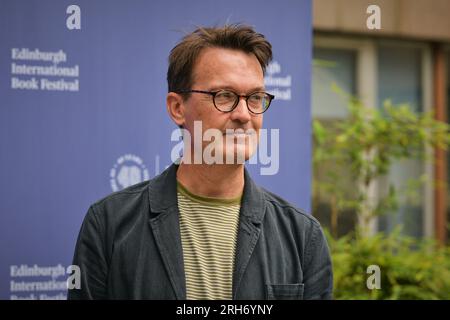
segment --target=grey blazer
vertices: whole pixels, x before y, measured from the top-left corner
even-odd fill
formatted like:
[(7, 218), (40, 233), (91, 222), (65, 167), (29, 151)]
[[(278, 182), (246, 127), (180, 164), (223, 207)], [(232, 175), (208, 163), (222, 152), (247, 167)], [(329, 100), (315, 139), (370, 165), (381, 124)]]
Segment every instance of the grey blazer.
[[(81, 227), (72, 264), (79, 266), (81, 271), (81, 288), (68, 290), (68, 299), (186, 299), (185, 277), (179, 223), (179, 213), (177, 203), (176, 174), (178, 166), (174, 164), (159, 176), (110, 195), (92, 205), (89, 209)], [(245, 169), (245, 183), (241, 206), (232, 291), (232, 299), (330, 299), (332, 295), (333, 280), (332, 267), (328, 246), (320, 225), (316, 219), (296, 208), (281, 198), (257, 186)]]

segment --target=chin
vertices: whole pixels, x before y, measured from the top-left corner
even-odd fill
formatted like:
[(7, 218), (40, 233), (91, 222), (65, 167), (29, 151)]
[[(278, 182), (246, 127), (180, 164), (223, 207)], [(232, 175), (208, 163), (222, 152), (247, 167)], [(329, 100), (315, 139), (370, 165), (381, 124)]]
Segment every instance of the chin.
[[(256, 148), (252, 148), (249, 144), (241, 145), (237, 144), (234, 146), (234, 150), (224, 150), (224, 155), (226, 156), (224, 160), (224, 163), (229, 164), (243, 164), (253, 156), (255, 149)], [(228, 161), (226, 160), (230, 158), (234, 159), (232, 163), (226, 162)]]

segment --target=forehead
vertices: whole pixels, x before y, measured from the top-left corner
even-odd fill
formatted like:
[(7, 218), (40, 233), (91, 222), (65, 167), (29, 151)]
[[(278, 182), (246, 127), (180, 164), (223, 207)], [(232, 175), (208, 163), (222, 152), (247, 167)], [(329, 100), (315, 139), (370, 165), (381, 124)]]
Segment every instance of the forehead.
[(238, 50), (212, 47), (214, 48), (206, 48), (201, 51), (194, 65), (193, 72), (193, 85), (213, 87), (219, 87), (221, 86), (245, 90), (247, 86), (248, 88), (258, 87), (262, 87), (264, 83), (264, 75), (260, 63), (254, 54)]

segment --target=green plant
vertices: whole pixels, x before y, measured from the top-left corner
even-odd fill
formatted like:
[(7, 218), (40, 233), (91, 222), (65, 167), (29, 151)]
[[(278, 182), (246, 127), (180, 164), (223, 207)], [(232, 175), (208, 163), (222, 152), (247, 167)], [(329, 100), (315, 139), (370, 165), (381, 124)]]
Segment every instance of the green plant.
[[(439, 246), (432, 240), (419, 240), (402, 235), (397, 227), (391, 234), (387, 235), (380, 233), (372, 236), (368, 236), (358, 233), (335, 239), (326, 231), (327, 236), (332, 255), (334, 275), (334, 299), (450, 299), (450, 248)], [(376, 265), (380, 267), (381, 289), (368, 289), (366, 282), (369, 275), (366, 268), (370, 265)]]
[[(432, 113), (414, 113), (407, 104), (395, 105), (386, 100), (382, 109), (369, 108), (363, 105), (360, 100), (346, 95), (335, 86), (334, 90), (349, 101), (347, 118), (337, 122), (328, 123), (317, 120), (313, 122), (314, 151), (313, 156), (314, 172), (313, 193), (316, 198), (325, 197), (331, 206), (331, 232), (326, 231), (333, 262), (335, 292), (335, 299), (450, 299), (450, 247), (437, 245), (432, 239), (418, 239), (402, 235), (400, 226), (389, 234), (377, 233), (372, 235), (368, 229), (373, 218), (397, 209), (399, 195), (407, 195), (412, 199), (416, 198), (418, 188), (429, 177), (421, 176), (418, 181), (410, 180), (402, 191), (390, 185), (385, 195), (371, 198), (371, 190), (376, 180), (386, 175), (394, 162), (403, 159), (426, 157), (425, 146), (447, 149), (450, 142), (449, 125), (435, 120)], [(353, 232), (341, 238), (337, 237), (338, 216), (346, 210), (353, 210), (359, 218), (359, 224)], [(369, 289), (367, 285), (368, 274), (367, 269), (371, 264), (380, 267), (381, 289)]]
[(344, 93), (334, 85), (334, 90), (349, 101), (348, 106), (349, 116), (338, 122), (324, 124), (318, 120), (313, 121), (313, 131), (314, 145), (313, 160), (314, 170), (313, 193), (316, 197), (326, 195), (331, 203), (331, 232), (335, 237), (339, 212), (349, 208), (357, 213), (360, 231), (366, 234), (374, 217), (396, 209), (398, 205), (398, 198), (399, 192), (414, 196), (414, 190), (428, 177), (422, 176), (419, 181), (409, 181), (406, 190), (397, 190), (393, 185), (389, 186), (386, 195), (375, 198), (370, 197), (370, 191), (373, 187), (375, 180), (387, 174), (393, 162), (403, 159), (422, 157), (426, 156), (425, 145), (446, 149), (450, 142), (449, 125), (436, 120), (431, 112), (421, 113), (414, 113), (407, 104), (393, 105), (389, 100), (384, 102), (383, 109), (369, 108), (363, 105), (361, 101)]

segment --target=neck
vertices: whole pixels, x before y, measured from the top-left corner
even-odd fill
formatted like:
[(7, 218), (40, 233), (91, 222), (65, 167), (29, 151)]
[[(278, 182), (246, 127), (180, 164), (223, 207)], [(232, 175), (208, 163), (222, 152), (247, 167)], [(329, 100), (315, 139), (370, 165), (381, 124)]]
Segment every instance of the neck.
[(194, 164), (186, 164), (181, 162), (177, 171), (177, 180), (191, 192), (194, 194), (207, 197), (226, 198), (234, 198), (239, 196), (243, 193), (244, 185), (244, 164), (234, 165), (228, 165), (224, 164), (220, 165)]

